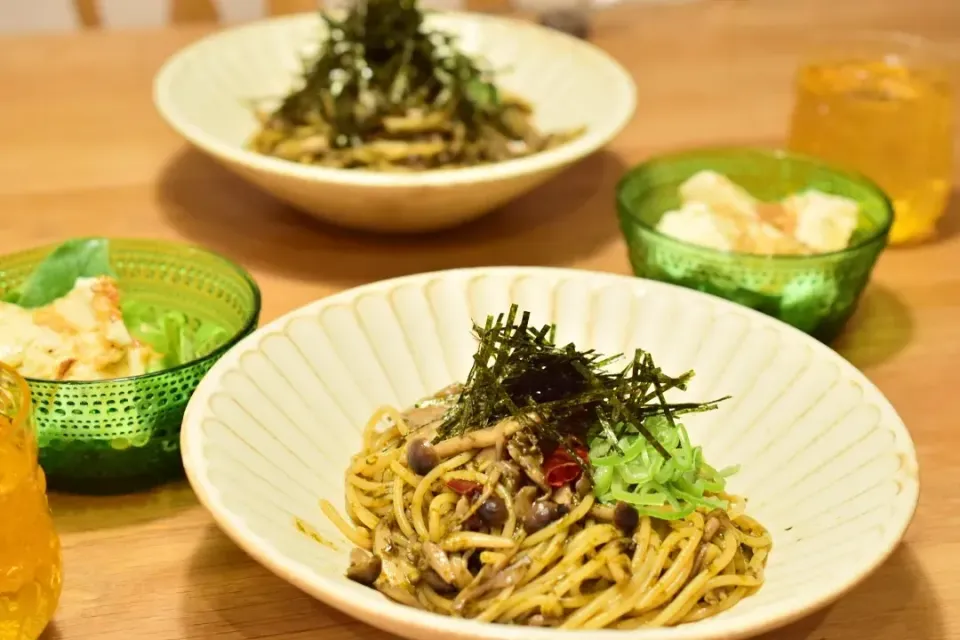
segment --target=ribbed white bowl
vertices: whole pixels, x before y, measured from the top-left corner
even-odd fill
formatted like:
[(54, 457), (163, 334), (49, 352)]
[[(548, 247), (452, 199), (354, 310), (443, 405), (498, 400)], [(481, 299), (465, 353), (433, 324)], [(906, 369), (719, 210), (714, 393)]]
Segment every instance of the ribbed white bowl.
[(154, 101), (162, 117), (186, 139), (259, 187), (323, 220), (350, 227), (391, 232), (413, 232), (451, 227), (484, 214), (536, 187), (567, 166), (607, 144), (629, 121), (635, 109), (635, 86), (629, 74), (608, 55), (588, 43), (525, 21), (463, 13), (431, 14), (427, 23), (459, 36), (463, 49), (486, 59), (499, 73), (499, 85), (528, 99), (535, 107), (535, 121), (544, 131), (588, 126), (585, 136), (548, 152), (512, 161), (466, 169), (401, 174), (311, 167), (256, 154), (243, 148), (257, 126), (249, 101), (283, 96), (292, 87), (302, 67), (301, 56), (313, 48), (322, 32), (318, 15), (307, 14), (262, 21), (224, 31), (193, 44), (172, 57), (155, 77)]
[[(418, 275), (371, 284), (317, 301), (263, 327), (226, 355), (203, 380), (187, 408), (182, 437), (183, 459), (194, 490), (227, 534), (261, 563), (310, 594), (373, 625), (412, 639), (438, 632), (460, 639), (545, 640), (626, 637), (650, 640), (742, 638), (791, 621), (839, 597), (879, 565), (897, 545), (913, 515), (919, 492), (917, 460), (911, 439), (893, 408), (866, 378), (829, 348), (776, 320), (716, 298), (669, 285), (632, 278), (570, 270), (530, 268), (486, 268)], [(695, 368), (697, 375), (685, 396), (702, 400), (726, 393), (735, 396), (718, 411), (686, 418), (693, 439), (703, 445), (707, 457), (717, 468), (740, 462), (743, 470), (731, 479), (732, 490), (748, 497), (748, 512), (769, 528), (775, 542), (763, 589), (719, 617), (676, 628), (631, 632), (565, 632), (470, 622), (411, 610), (343, 578), (350, 546), (318, 510), (319, 497), (343, 505), (344, 475), (350, 456), (358, 450), (362, 426), (377, 406), (386, 403), (403, 406), (467, 374), (475, 346), (469, 322), (506, 310), (512, 301), (531, 312), (536, 323), (556, 322), (559, 339), (611, 353), (645, 347), (669, 374)], [(299, 517), (336, 548), (319, 544), (295, 528)]]

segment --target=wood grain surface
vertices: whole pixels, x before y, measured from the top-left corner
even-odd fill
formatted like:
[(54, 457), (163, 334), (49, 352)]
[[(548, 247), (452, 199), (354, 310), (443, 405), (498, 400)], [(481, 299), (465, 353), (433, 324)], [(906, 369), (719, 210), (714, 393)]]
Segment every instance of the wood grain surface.
[[(613, 145), (560, 178), (484, 220), (447, 234), (405, 239), (363, 236), (319, 225), (253, 189), (186, 145), (160, 121), (151, 104), (151, 78), (168, 55), (207, 32), (208, 27), (190, 26), (147, 32), (104, 32), (2, 39), (0, 70), (0, 252), (85, 234), (174, 238), (203, 244), (247, 265), (263, 287), (265, 321), (331, 292), (386, 277), (448, 267), (503, 264), (557, 265), (626, 273), (629, 268), (614, 217), (613, 186), (625, 167), (661, 150), (707, 143), (778, 143), (784, 136), (791, 100), (791, 78), (809, 36), (829, 29), (894, 28), (918, 32), (960, 46), (960, 3), (955, 0), (713, 0), (667, 6), (620, 6), (595, 14), (595, 42), (629, 67), (639, 83), (639, 107), (633, 123)], [(923, 487), (920, 509), (905, 542), (886, 565), (840, 602), (766, 640), (933, 640), (960, 637), (960, 397), (956, 373), (960, 355), (960, 209), (955, 205), (934, 243), (886, 252), (858, 313), (835, 347), (870, 376), (891, 399), (912, 431), (921, 459)], [(53, 494), (51, 501), (64, 544), (66, 581), (60, 611), (45, 640), (351, 639), (388, 637), (310, 599), (257, 565), (220, 533), (184, 483), (143, 494), (103, 499)]]

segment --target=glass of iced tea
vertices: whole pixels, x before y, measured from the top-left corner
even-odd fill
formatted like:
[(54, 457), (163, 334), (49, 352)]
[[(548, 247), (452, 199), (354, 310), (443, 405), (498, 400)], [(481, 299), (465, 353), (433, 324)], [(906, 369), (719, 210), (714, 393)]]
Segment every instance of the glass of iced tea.
[(890, 243), (918, 242), (932, 236), (949, 200), (953, 167), (954, 116), (952, 62), (944, 50), (921, 37), (895, 33), (858, 33), (821, 41), (796, 78), (796, 97), (790, 134), (790, 147), (800, 153), (817, 156), (829, 162), (868, 175), (885, 190), (895, 205), (895, 220), (890, 237)]
[(54, 528), (47, 500), (45, 476), (38, 464), (38, 452), (31, 418), (30, 391), (26, 381), (15, 371), (0, 362), (0, 640), (32, 640), (38, 637), (51, 619), (57, 606), (61, 590), (61, 565), (60, 542)]

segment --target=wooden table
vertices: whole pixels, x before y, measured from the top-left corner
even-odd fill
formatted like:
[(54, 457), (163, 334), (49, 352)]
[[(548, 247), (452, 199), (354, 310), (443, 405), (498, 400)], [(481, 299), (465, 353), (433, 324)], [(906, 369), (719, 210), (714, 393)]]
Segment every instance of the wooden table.
[[(0, 252), (85, 234), (175, 238), (205, 244), (245, 264), (257, 276), (264, 293), (264, 320), (343, 288), (391, 276), (448, 267), (499, 264), (547, 264), (628, 273), (628, 262), (613, 219), (612, 187), (625, 166), (668, 147), (720, 142), (771, 143), (782, 138), (789, 109), (791, 74), (802, 48), (800, 34), (832, 26), (901, 28), (960, 43), (960, 4), (955, 0), (714, 0), (671, 7), (619, 7), (596, 16), (596, 41), (633, 71), (639, 85), (639, 108), (634, 122), (611, 148), (501, 212), (455, 232), (416, 239), (370, 238), (315, 224), (254, 190), (187, 146), (160, 121), (151, 104), (151, 77), (168, 55), (207, 31), (197, 27), (148, 32), (7, 38), (0, 47)], [(905, 544), (874, 576), (831, 608), (770, 637), (785, 640), (921, 640), (960, 637), (960, 400), (955, 365), (960, 359), (960, 210), (953, 210), (938, 241), (919, 248), (891, 250), (883, 257), (857, 318), (836, 347), (881, 386), (910, 427), (921, 455), (924, 489), (920, 507)], [(44, 636), (49, 640), (327, 639), (388, 637), (316, 602), (261, 568), (220, 533), (184, 483), (149, 493), (109, 499), (54, 495), (51, 501), (64, 544), (66, 584), (57, 620)]]

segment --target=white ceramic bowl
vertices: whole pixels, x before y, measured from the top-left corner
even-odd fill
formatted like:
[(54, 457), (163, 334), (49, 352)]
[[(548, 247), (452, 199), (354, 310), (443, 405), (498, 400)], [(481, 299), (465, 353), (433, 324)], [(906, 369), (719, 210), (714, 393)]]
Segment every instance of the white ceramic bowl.
[[(371, 284), (320, 300), (280, 318), (241, 342), (210, 370), (189, 403), (182, 431), (183, 460), (194, 490), (225, 532), (251, 555), (280, 576), (319, 599), (373, 625), (411, 639), (434, 633), (463, 640), (591, 640), (601, 637), (653, 640), (703, 640), (747, 637), (803, 616), (841, 596), (885, 560), (901, 539), (914, 513), (919, 491), (917, 459), (909, 434), (889, 402), (861, 373), (827, 347), (783, 323), (715, 297), (661, 283), (600, 273), (542, 268), (487, 268), (423, 274)], [(479, 623), (430, 614), (401, 606), (343, 577), (351, 547), (318, 510), (319, 497), (343, 506), (344, 471), (360, 444), (360, 429), (377, 406), (386, 403), (403, 406), (467, 374), (475, 346), (469, 322), (507, 309), (511, 301), (532, 312), (536, 323), (556, 322), (559, 339), (608, 352), (647, 348), (666, 372), (698, 371), (686, 397), (704, 399), (730, 393), (735, 397), (716, 412), (684, 418), (692, 436), (714, 466), (742, 463), (742, 471), (731, 479), (731, 490), (749, 498), (748, 512), (770, 529), (774, 544), (762, 590), (715, 618), (674, 628), (637, 631), (572, 632)], [(322, 546), (295, 528), (298, 517), (334, 545)]]
[(635, 109), (635, 86), (629, 74), (609, 56), (591, 44), (525, 21), (463, 13), (430, 14), (429, 24), (458, 35), (465, 51), (481, 55), (496, 69), (503, 69), (498, 84), (528, 99), (535, 107), (535, 122), (545, 131), (587, 126), (587, 133), (571, 143), (530, 157), (473, 168), (402, 174), (311, 167), (257, 154), (243, 148), (258, 126), (248, 102), (253, 99), (283, 96), (294, 83), (301, 67), (300, 56), (314, 46), (321, 33), (319, 16), (307, 14), (262, 21), (216, 33), (180, 51), (167, 62), (155, 79), (155, 103), (163, 118), (186, 139), (259, 187), (320, 219), (353, 228), (391, 232), (414, 232), (447, 228), (481, 216), (543, 183), (567, 166), (606, 145), (629, 121)]

